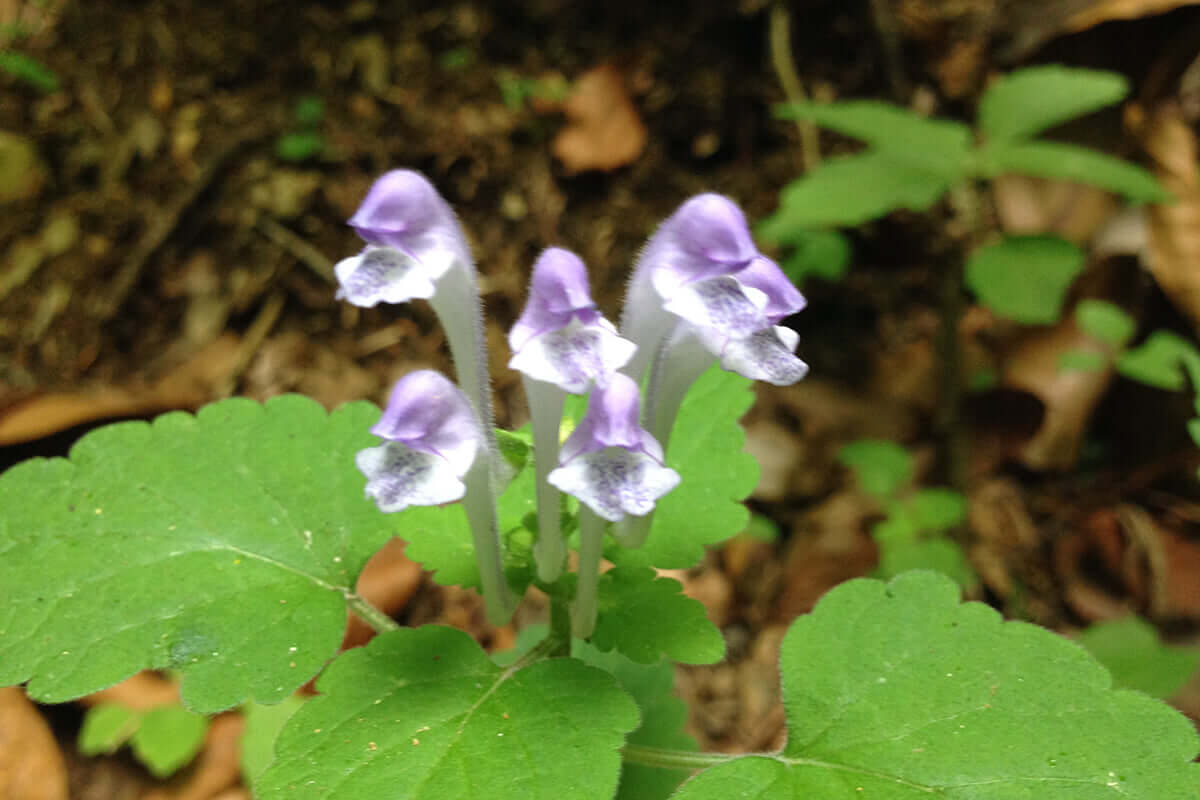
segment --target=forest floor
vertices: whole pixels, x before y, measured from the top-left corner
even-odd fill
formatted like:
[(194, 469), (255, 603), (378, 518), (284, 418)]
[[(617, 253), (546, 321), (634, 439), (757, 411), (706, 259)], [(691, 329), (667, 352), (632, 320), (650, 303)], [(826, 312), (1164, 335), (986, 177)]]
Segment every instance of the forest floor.
[[(988, 79), (1025, 63), (1060, 63), (1121, 71), (1134, 87), (1130, 101), (1066, 135), (1162, 172), (1174, 154), (1195, 168), (1193, 59), (1200, 48), (1200, 10), (1183, 3), (892, 0), (878, 3), (793, 2), (790, 53), (770, 48), (771, 10), (765, 2), (588, 4), (565, 2), (323, 2), (169, 0), (37, 3), (0, 0), (1, 48), (34, 58), (42, 73), (0, 75), (0, 470), (30, 456), (61, 455), (90, 427), (240, 395), (262, 400), (284, 392), (302, 392), (330, 408), (364, 397), (381, 403), (396, 377), (419, 366), (450, 369), (443, 336), (424, 304), (361, 311), (335, 299), (331, 265), (360, 247), (346, 221), (376, 176), (396, 166), (423, 170), (454, 207), (474, 246), (482, 278), (499, 425), (520, 425), (527, 415), (504, 335), (522, 307), (530, 264), (546, 245), (568, 246), (588, 263), (597, 302), (615, 319), (631, 264), (656, 225), (693, 193), (713, 190), (736, 198), (753, 222), (771, 213), (806, 158), (796, 125), (772, 117), (771, 106), (784, 100), (778, 58), (789, 59), (810, 95), (822, 99), (881, 98), (937, 115), (968, 119)], [(784, 730), (775, 659), (785, 625), (843, 579), (872, 574), (878, 554), (869, 530), (882, 512), (836, 457), (845, 443), (869, 437), (902, 443), (915, 457), (915, 486), (949, 481), (938, 452), (940, 279), (958, 234), (948, 205), (928, 214), (901, 213), (852, 231), (853, 261), (846, 278), (804, 284), (809, 308), (791, 320), (811, 375), (795, 387), (762, 389), (746, 421), (749, 447), (765, 468), (750, 505), (778, 534), (739, 537), (680, 578), (726, 634), (730, 658), (717, 666), (680, 669), (679, 690), (693, 711), (688, 729), (709, 749), (741, 751), (778, 747)], [(1194, 473), (1200, 455), (1185, 436), (1191, 398), (1138, 387), (1107, 374), (1067, 385), (1045, 368), (1063, 348), (1059, 328), (1017, 329), (972, 306), (959, 329), (966, 367), (998, 376), (990, 389), (969, 394), (957, 433), (972, 443), (966, 487), (971, 510), (960, 540), (979, 579), (972, 594), (1011, 615), (1069, 633), (1097, 621), (1137, 612), (1180, 643), (1200, 643), (1200, 498)], [(130, 757), (82, 758), (73, 749), (80, 711), (46, 707), (65, 758), (71, 798), (230, 798), (243, 796), (227, 754), (236, 725), (212, 734), (205, 761), (166, 783), (153, 780)], [(987, 231), (1039, 229), (1090, 242), (1122, 210), (1113, 198), (1075, 186), (999, 181), (985, 193)], [(458, 624), (492, 648), (512, 642), (513, 629), (488, 630), (474, 594), (437, 585), (394, 551), (378, 567), (398, 621)], [(1165, 291), (1133, 255), (1104, 256), (1092, 247), (1085, 283), (1136, 296), (1141, 324), (1195, 334), (1195, 278)], [(1166, 146), (1130, 120), (1158, 118), (1163, 109), (1180, 109), (1182, 143)], [(1183, 254), (1200, 251), (1199, 212), (1168, 232)], [(1173, 698), (1178, 707), (1200, 718), (1200, 685), (1193, 681)], [(853, 147), (832, 134), (819, 140), (826, 155)]]

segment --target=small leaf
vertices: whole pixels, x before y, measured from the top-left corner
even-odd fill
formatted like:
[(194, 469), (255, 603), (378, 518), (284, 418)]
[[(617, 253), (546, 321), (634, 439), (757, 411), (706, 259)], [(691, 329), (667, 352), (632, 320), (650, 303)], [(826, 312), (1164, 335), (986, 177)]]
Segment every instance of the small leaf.
[(140, 727), (133, 735), (131, 743), (135, 755), (156, 776), (162, 778), (169, 776), (190, 762), (199, 751), (203, 744), (209, 723), (206, 717), (178, 706), (165, 706), (152, 709), (144, 713)]
[(319, 695), (305, 704), (286, 724), (276, 747), (276, 760), (255, 786), (259, 800), (282, 800), (388, 798), (392, 800), (483, 797), (490, 792), (513, 798), (558, 798), (578, 800), (612, 796), (617, 787), (620, 765), (619, 750), (627, 733), (639, 725), (637, 706), (609, 674), (571, 658), (543, 660), (521, 668), (496, 666), (468, 634), (454, 629), (430, 625), (377, 635), (367, 646), (344, 652), (318, 679)]
[(803, 230), (803, 236), (795, 235), (791, 236), (788, 245), (790, 252), (782, 261), (781, 266), (785, 274), (796, 286), (802, 286), (808, 277), (817, 277), (830, 281), (835, 281), (844, 277), (850, 265), (851, 255), (850, 243), (845, 236), (835, 231), (823, 231)]
[(1168, 202), (1171, 198), (1151, 173), (1133, 164), (1090, 149), (1048, 141), (988, 143), (978, 151), (978, 164), (985, 178), (1012, 173), (1080, 182), (1123, 195), (1136, 202)]
[(650, 664), (659, 661), (664, 655), (674, 661), (691, 664), (713, 664), (724, 657), (725, 645), (720, 632), (708, 619), (703, 605), (682, 593), (682, 585), (674, 579), (657, 577), (651, 568), (617, 567), (602, 575), (599, 586), (599, 611), (592, 642), (602, 651), (616, 650), (637, 663)]
[(848, 136), (862, 140), (902, 162), (940, 175), (949, 183), (964, 177), (966, 157), (971, 145), (972, 135), (969, 126), (954, 121), (926, 118), (900, 107), (876, 101), (848, 101), (835, 103), (794, 103), (777, 107), (776, 116), (787, 119), (805, 119)]
[(1179, 690), (1195, 672), (1200, 663), (1200, 649), (1165, 646), (1160, 640), (1155, 628), (1140, 618), (1130, 617), (1094, 624), (1081, 633), (1077, 640), (1112, 673), (1114, 685), (1144, 692), (1154, 697), (1167, 698)]
[(314, 126), (320, 123), (324, 116), (325, 109), (324, 102), (318, 95), (307, 95), (297, 100), (293, 112), (293, 118), (298, 125), (305, 126)]
[(58, 75), (46, 65), (34, 58), (25, 54), (10, 50), (0, 51), (0, 70), (44, 93), (56, 92), (60, 87), (60, 81)]
[(829, 159), (801, 178), (788, 184), (781, 193), (779, 209), (758, 228), (768, 240), (781, 240), (800, 228), (815, 228), (836, 226), (851, 227), (882, 217), (897, 209), (925, 211), (935, 204), (953, 181), (940, 174), (904, 163), (888, 153), (870, 151), (860, 154)]
[(306, 701), (301, 695), (292, 695), (280, 703), (272, 705), (253, 703), (243, 706), (244, 728), (239, 740), (241, 768), (244, 782), (252, 786), (271, 764), (274, 756), (275, 743), (285, 723)]
[(1200, 418), (1193, 418), (1187, 422), (1187, 429), (1190, 437), (1194, 443), (1200, 446)]
[(750, 494), (758, 480), (758, 464), (744, 449), (745, 435), (738, 421), (754, 401), (749, 380), (714, 366), (698, 380), (687, 394), (673, 430), (666, 455), (667, 464), (681, 474), (681, 484), (659, 501), (649, 537), (645, 545), (637, 550), (624, 550), (632, 563), (668, 568), (690, 568), (703, 559), (706, 547), (720, 543), (744, 530), (749, 516), (743, 501)]
[(906, 500), (904, 504), (905, 513), (912, 518), (917, 528), (924, 532), (940, 533), (958, 526), (965, 522), (967, 515), (967, 501), (961, 492), (943, 488), (929, 488), (919, 490)]
[[(648, 665), (638, 664), (615, 652), (604, 653), (585, 642), (576, 641), (571, 650), (584, 663), (600, 668), (613, 675), (624, 690), (636, 700), (641, 714), (641, 725), (627, 737), (627, 743), (692, 752), (698, 749), (695, 739), (684, 731), (688, 716), (687, 706), (674, 692), (675, 668), (666, 660)], [(687, 776), (687, 772), (625, 763), (622, 768), (616, 800), (664, 800)]]
[(105, 703), (88, 709), (84, 717), (78, 740), (78, 747), (82, 755), (89, 756), (113, 753), (128, 741), (136, 731), (141, 722), (141, 714), (123, 705), (111, 703)]
[(1200, 375), (1200, 354), (1193, 343), (1174, 333), (1162, 329), (1150, 334), (1142, 344), (1123, 353), (1117, 358), (1116, 369), (1123, 376), (1155, 388), (1171, 391), (1180, 391), (1186, 388), (1189, 373), (1195, 378)]
[(310, 399), (285, 395), (261, 404), (235, 398), (205, 407), (196, 415), (172, 412), (153, 421), (120, 423), (91, 431), (72, 448), (70, 459), (34, 459), (0, 474), (0, 685), (27, 682), (30, 695), (43, 701), (59, 702), (94, 692), (146, 668), (180, 669), (184, 702), (198, 711), (219, 711), (253, 698), (278, 702), (312, 677), (338, 650), (344, 631), (348, 597), (364, 564), (397, 530), (395, 519), (381, 513), (364, 497), (363, 478), (354, 465), (355, 453), (377, 441), (367, 430), (381, 413), (369, 403), (351, 403), (330, 414)]
[(944, 536), (920, 538), (902, 542), (888, 543), (880, 542), (880, 557), (876, 573), (877, 577), (889, 579), (911, 570), (933, 570), (950, 578), (961, 587), (968, 588), (977, 583), (977, 578), (961, 547), (956, 541)]
[(1033, 136), (1054, 126), (1119, 102), (1128, 94), (1128, 83), (1122, 75), (1117, 73), (1050, 65), (1017, 70), (991, 83), (981, 99), (978, 114), (979, 127), (991, 139), (1014, 139)]
[(1136, 330), (1136, 323), (1124, 310), (1110, 302), (1088, 298), (1080, 301), (1075, 310), (1075, 319), (1080, 328), (1091, 336), (1115, 347), (1122, 347), (1132, 338)]
[(1072, 350), (1061, 353), (1057, 360), (1058, 370), (1065, 371), (1096, 372), (1106, 368), (1109, 362), (1109, 358), (1100, 353), (1084, 350)]
[(880, 497), (891, 496), (911, 480), (913, 472), (912, 457), (905, 448), (891, 441), (871, 439), (860, 439), (844, 445), (838, 453), (838, 461), (854, 470), (860, 485), (865, 492)]
[(319, 132), (307, 130), (288, 133), (280, 136), (276, 143), (276, 156), (281, 160), (289, 162), (302, 162), (318, 156), (325, 150), (325, 140)]
[(1026, 324), (1051, 324), (1059, 319), (1065, 294), (1084, 263), (1083, 253), (1073, 244), (1060, 238), (1048, 236), (1014, 236), (978, 249), (971, 254), (966, 265), (965, 283), (985, 306), (998, 315)]
[(944, 575), (914, 571), (884, 583), (863, 579), (842, 583), (824, 596), (812, 613), (795, 621), (783, 642), (780, 663), (789, 737), (781, 753), (736, 759), (706, 770), (684, 784), (673, 797), (679, 800), (783, 797), (896, 800), (936, 797), (987, 800), (1027, 800), (1034, 798), (1153, 800), (1196, 798), (1200, 767), (1193, 762), (1200, 740), (1190, 721), (1169, 707), (1140, 693), (1112, 690), (1110, 675), (1079, 646), (1032, 624), (1003, 621), (994, 610), (978, 603), (959, 603), (959, 588)]

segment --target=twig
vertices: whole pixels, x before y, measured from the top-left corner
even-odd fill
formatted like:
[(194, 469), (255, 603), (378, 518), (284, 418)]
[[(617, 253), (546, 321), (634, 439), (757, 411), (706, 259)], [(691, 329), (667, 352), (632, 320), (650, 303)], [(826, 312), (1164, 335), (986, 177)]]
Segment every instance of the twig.
[(322, 253), (302, 238), (270, 217), (260, 216), (257, 221), (256, 228), (262, 235), (286, 251), (306, 266), (321, 279), (331, 284), (335, 282), (333, 262)]
[(243, 134), (226, 145), (205, 164), (194, 181), (172, 198), (156, 219), (152, 221), (132, 248), (126, 260), (112, 280), (108, 294), (97, 300), (94, 307), (96, 316), (103, 320), (109, 319), (120, 309), (138, 280), (150, 258), (156, 254), (179, 225), (183, 217), (195, 204), (200, 197), (222, 173), (236, 155), (263, 135), (259, 129)]
[[(790, 33), (791, 23), (785, 0), (778, 0), (771, 8), (769, 16), (769, 39), (771, 60), (788, 103), (806, 103), (807, 96), (794, 65)], [(819, 165), (821, 159), (818, 128), (811, 120), (797, 118), (796, 123), (800, 137), (800, 161), (805, 172), (810, 171)]]
[(894, 13), (888, 5), (888, 0), (870, 0), (870, 5), (872, 20), (881, 42), (887, 75), (894, 101), (903, 105), (907, 104), (911, 89), (904, 67), (901, 48), (901, 39)]
[(269, 295), (242, 339), (239, 349), (237, 361), (226, 380), (224, 395), (231, 394), (238, 379), (247, 367), (278, 320), (285, 303), (285, 294), (281, 291), (276, 291)]

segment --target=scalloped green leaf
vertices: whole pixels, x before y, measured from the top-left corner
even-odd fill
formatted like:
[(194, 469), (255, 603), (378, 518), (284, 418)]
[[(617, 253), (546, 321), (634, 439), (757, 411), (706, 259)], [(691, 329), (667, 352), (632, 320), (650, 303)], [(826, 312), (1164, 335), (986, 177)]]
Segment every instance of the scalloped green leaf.
[[(613, 675), (624, 690), (636, 700), (641, 713), (641, 725), (626, 738), (630, 744), (692, 752), (698, 749), (695, 739), (684, 731), (688, 716), (688, 707), (674, 692), (675, 668), (666, 660), (649, 665), (636, 663), (614, 651), (605, 653), (578, 639), (573, 645), (573, 654), (585, 663), (600, 668)], [(685, 770), (676, 770), (625, 763), (622, 768), (616, 800), (661, 800), (668, 797), (689, 773)]]
[(570, 658), (543, 660), (521, 668), (520, 662), (506, 668), (495, 665), (467, 633), (441, 626), (428, 626), (378, 635), (365, 647), (347, 651), (328, 668), (318, 681), (319, 696), (308, 702), (287, 722), (276, 746), (276, 760), (255, 786), (259, 800), (337, 798), (462, 798), (492, 796), (553, 800), (611, 797), (617, 787), (620, 764), (619, 750), (627, 733), (639, 725), (637, 706), (610, 674)]
[(1033, 136), (1054, 126), (1119, 102), (1128, 94), (1128, 81), (1118, 73), (1050, 65), (1044, 65), (1017, 70), (993, 82), (986, 90), (980, 102), (978, 117), (980, 129), (992, 139), (1012, 139)]
[(591, 642), (602, 651), (617, 650), (633, 661), (644, 664), (656, 663), (664, 655), (674, 661), (691, 664), (709, 664), (722, 660), (726, 651), (721, 633), (709, 620), (703, 605), (682, 593), (682, 585), (674, 579), (657, 577), (655, 571), (647, 567), (616, 567), (601, 577), (598, 589), (598, 616)]
[(137, 730), (141, 723), (141, 714), (123, 705), (114, 703), (104, 703), (87, 709), (79, 733), (77, 745), (81, 754), (88, 756), (113, 753), (128, 741)]
[(1063, 239), (1052, 236), (1012, 236), (977, 249), (968, 258), (965, 275), (966, 285), (975, 293), (982, 304), (998, 315), (1026, 324), (1049, 324), (1058, 321), (1067, 290), (1084, 265), (1084, 255), (1078, 247)]
[(273, 761), (275, 741), (287, 720), (306, 702), (306, 698), (298, 694), (292, 696), (277, 704), (271, 705), (252, 703), (243, 707), (244, 727), (239, 739), (240, 761), (244, 783), (252, 787)]
[(978, 603), (960, 603), (958, 586), (937, 573), (912, 572), (890, 581), (854, 580), (836, 587), (790, 629), (781, 649), (781, 670), (789, 736), (782, 753), (735, 759), (700, 773), (672, 796), (681, 800), (723, 800), (727, 798), (810, 797), (826, 800), (912, 800), (935, 797), (957, 800), (1107, 800), (1195, 800), (1200, 794), (1200, 765), (1193, 763), (1200, 740), (1190, 721), (1173, 709), (1140, 693), (1112, 689), (1109, 673), (1076, 644), (1034, 625), (1003, 621), (993, 609)]
[(662, 568), (690, 568), (704, 558), (705, 548), (722, 542), (745, 529), (749, 514), (743, 503), (758, 482), (758, 463), (744, 450), (745, 434), (738, 421), (755, 400), (749, 380), (714, 366), (699, 379), (688, 393), (674, 426), (666, 456), (667, 464), (681, 474), (681, 484), (658, 502), (649, 538), (641, 549), (626, 552), (632, 563), (647, 564)]
[(1037, 177), (1061, 179), (1087, 184), (1120, 194), (1138, 202), (1168, 202), (1171, 197), (1152, 174), (1139, 166), (1090, 149), (1056, 142), (1020, 141), (990, 143), (977, 150), (977, 163), (982, 175), (988, 177), (1013, 173)]
[(182, 672), (182, 698), (195, 711), (218, 711), (251, 699), (277, 703), (313, 676), (337, 652), (344, 630), (347, 602), (363, 564), (396, 532), (394, 519), (382, 514), (365, 497), (353, 455), (376, 441), (367, 431), (380, 412), (368, 403), (352, 403), (330, 414), (309, 399), (287, 395), (262, 404), (235, 398), (205, 407), (196, 415), (170, 412), (151, 423), (121, 423), (92, 431), (72, 448), (70, 459), (33, 459), (0, 474), (0, 685), (25, 682), (32, 698), (57, 703), (97, 691), (145, 668), (173, 668)]

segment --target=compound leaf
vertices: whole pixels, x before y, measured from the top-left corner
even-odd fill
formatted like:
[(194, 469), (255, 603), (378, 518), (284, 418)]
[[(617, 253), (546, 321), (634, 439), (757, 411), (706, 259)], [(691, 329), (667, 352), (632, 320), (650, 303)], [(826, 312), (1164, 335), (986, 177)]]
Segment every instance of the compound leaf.
[(1084, 264), (1084, 254), (1073, 244), (1061, 238), (1050, 236), (1012, 236), (972, 252), (966, 266), (965, 282), (985, 306), (998, 315), (1026, 324), (1051, 324), (1059, 319), (1066, 292)]
[(1056, 125), (1117, 103), (1128, 94), (1128, 83), (1122, 75), (1117, 73), (1050, 65), (1017, 70), (993, 82), (982, 96), (978, 113), (979, 127), (992, 139), (1014, 139), (1033, 136)]
[(368, 403), (352, 403), (330, 414), (309, 399), (287, 395), (262, 404), (235, 398), (205, 407), (197, 414), (169, 413), (150, 423), (121, 423), (96, 430), (77, 442), (68, 459), (34, 459), (0, 475), (0, 685), (28, 682), (28, 693), (37, 700), (59, 702), (94, 692), (147, 667), (181, 670), (183, 699), (196, 711), (218, 711), (252, 698), (276, 703), (308, 680), (337, 652), (345, 627), (346, 603), (362, 565), (396, 532), (394, 520), (380, 513), (364, 496), (363, 479), (354, 466), (355, 452), (376, 442), (367, 431), (380, 412)]
[(1139, 202), (1165, 202), (1172, 199), (1151, 173), (1133, 164), (1087, 148), (1047, 141), (1014, 141), (989, 144), (978, 150), (978, 164), (984, 175), (989, 177), (1011, 173), (1073, 181), (1095, 186), (1122, 195)]
[(1162, 643), (1155, 628), (1140, 618), (1134, 616), (1093, 624), (1079, 635), (1078, 641), (1112, 673), (1114, 685), (1124, 688), (1136, 689), (1158, 698), (1167, 698), (1180, 689), (1196, 671), (1200, 663), (1200, 650), (1195, 648), (1169, 647)]
[(830, 159), (783, 189), (780, 198), (780, 208), (758, 226), (762, 235), (769, 240), (786, 240), (798, 228), (836, 226), (852, 227), (884, 216), (897, 209), (924, 211), (931, 207), (954, 181), (939, 172), (912, 165), (887, 152), (872, 150), (864, 153)]
[(428, 626), (378, 635), (365, 647), (345, 652), (328, 668), (318, 681), (319, 696), (308, 702), (288, 720), (276, 746), (276, 760), (255, 786), (259, 800), (327, 798), (469, 798), (495, 795), (546, 800), (611, 797), (617, 786), (620, 764), (619, 749), (627, 733), (639, 725), (637, 706), (610, 674), (570, 658), (543, 660), (524, 667), (495, 665), (469, 635), (447, 627)]
[(701, 603), (681, 593), (682, 587), (677, 580), (656, 577), (655, 571), (647, 567), (618, 567), (602, 575), (599, 586), (598, 616), (592, 642), (602, 651), (616, 650), (637, 663), (654, 664), (664, 655), (674, 661), (693, 664), (710, 664), (724, 658), (725, 646), (720, 632), (709, 620)]
[(785, 638), (780, 655), (789, 736), (782, 753), (733, 760), (700, 773), (673, 796), (681, 800), (722, 800), (726, 798), (811, 797), (826, 800), (949, 798), (953, 800), (1028, 800), (1036, 798), (1159, 800), (1196, 800), (1200, 769), (1193, 761), (1200, 739), (1189, 721), (1171, 708), (1138, 692), (1112, 690), (1109, 674), (1078, 645), (1041, 628), (1018, 622), (1004, 622), (993, 609), (978, 603), (959, 603), (959, 588), (944, 575), (912, 571), (885, 583), (872, 580), (852, 580), (827, 593), (812, 613), (797, 620)]

